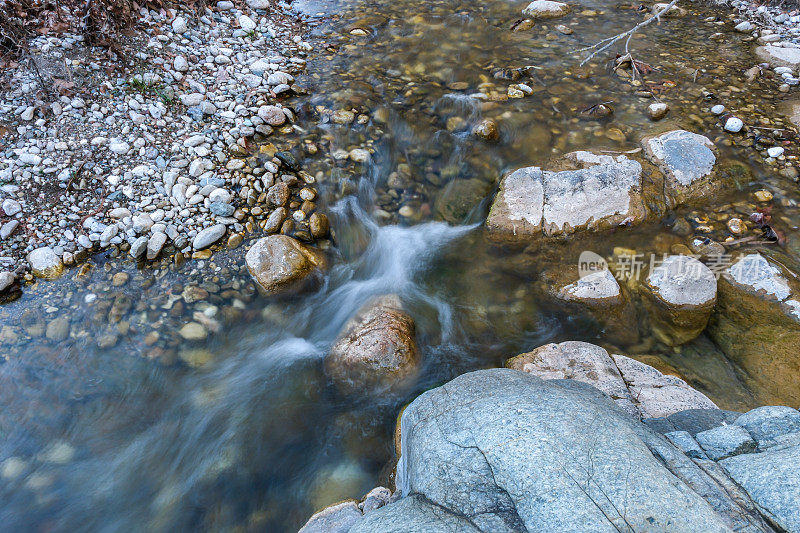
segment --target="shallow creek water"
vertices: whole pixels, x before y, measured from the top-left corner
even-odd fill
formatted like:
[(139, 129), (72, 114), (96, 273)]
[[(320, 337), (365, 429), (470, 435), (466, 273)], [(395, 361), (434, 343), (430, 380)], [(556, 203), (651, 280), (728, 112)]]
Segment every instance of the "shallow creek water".
[[(121, 257), (98, 256), (58, 281), (30, 286), (18, 301), (0, 307), (5, 363), (0, 366), (0, 523), (7, 529), (82, 530), (188, 529), (293, 531), (318, 508), (391, 482), (394, 453), (393, 432), (399, 409), (419, 393), (468, 370), (501, 365), (505, 359), (548, 342), (584, 340), (605, 345), (682, 376), (724, 408), (743, 410), (770, 401), (703, 336), (676, 350), (654, 341), (643, 317), (637, 342), (614, 345), (591, 318), (562, 307), (546, 296), (545, 271), (576, 265), (579, 252), (589, 249), (608, 257), (616, 246), (660, 254), (697, 236), (725, 239), (727, 219), (755, 211), (752, 192), (766, 187), (774, 193), (772, 217), (787, 239), (786, 246), (764, 245), (762, 250), (799, 272), (797, 186), (762, 159), (745, 138), (724, 134), (707, 108), (720, 101), (751, 123), (774, 115), (773, 82), (745, 82), (742, 72), (756, 62), (738, 33), (716, 42), (711, 35), (731, 28), (702, 19), (728, 15), (693, 6), (686, 18), (666, 21), (631, 41), (641, 60), (659, 69), (646, 78), (672, 109), (664, 122), (651, 123), (645, 113), (649, 100), (605, 67), (606, 56), (582, 68), (573, 50), (627, 28), (643, 18), (631, 6), (589, 1), (569, 16), (519, 32), (510, 31), (525, 2), (388, 1), (323, 3), (306, 0), (295, 9), (325, 19), (315, 33), (331, 47), (310, 59), (309, 75), (299, 81), (312, 95), (295, 99), (301, 131), (275, 143), (291, 149), (317, 179), (335, 231), (334, 266), (320, 290), (291, 300), (270, 301), (257, 295), (242, 264), (245, 246), (216, 254), (210, 260), (142, 269)], [(498, 179), (505, 171), (578, 149), (625, 151), (636, 149), (642, 136), (678, 127), (708, 135), (720, 149), (719, 164), (737, 177), (737, 184), (699, 209), (684, 208), (642, 226), (555, 242), (535, 250), (503, 249), (487, 244), (481, 226)], [(419, 382), (404, 397), (341, 397), (326, 383), (321, 360), (346, 320), (373, 295), (398, 293), (416, 320), (424, 367)], [(216, 319), (223, 327), (203, 342), (186, 342), (175, 332), (199, 313)], [(509, 84), (530, 84), (535, 93), (527, 98), (479, 102), (468, 94), (504, 95)], [(468, 133), (484, 117), (497, 120), (501, 139), (490, 144)], [(70, 335), (64, 342), (47, 340), (53, 319), (66, 316)], [(374, 152), (368, 165), (347, 161), (341, 151), (367, 147)], [(523, 80), (495, 79), (495, 71), (531, 66)], [(580, 111), (608, 101), (615, 114), (603, 120)], [(334, 111), (353, 111), (354, 123), (344, 125)], [(571, 36), (554, 30), (559, 23), (573, 29)], [(122, 271), (129, 276), (124, 284), (110, 281)]]

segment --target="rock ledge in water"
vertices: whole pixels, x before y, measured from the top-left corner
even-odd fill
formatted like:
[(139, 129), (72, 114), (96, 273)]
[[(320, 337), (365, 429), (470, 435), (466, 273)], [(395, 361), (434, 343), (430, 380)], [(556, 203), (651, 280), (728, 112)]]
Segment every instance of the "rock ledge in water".
[(494, 238), (511, 239), (538, 236), (564, 236), (585, 228), (592, 231), (610, 228), (623, 222), (636, 223), (644, 219), (645, 212), (641, 197), (641, 184), (642, 168), (640, 164), (624, 156), (599, 155), (584, 151), (567, 154), (559, 164), (568, 170), (548, 171), (535, 166), (520, 169), (503, 178), (486, 222), (487, 229)]

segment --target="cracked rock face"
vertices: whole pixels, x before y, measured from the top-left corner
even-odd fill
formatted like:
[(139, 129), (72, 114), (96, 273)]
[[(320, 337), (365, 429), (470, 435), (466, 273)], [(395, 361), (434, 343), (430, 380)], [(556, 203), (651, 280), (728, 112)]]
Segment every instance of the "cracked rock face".
[(530, 373), (544, 379), (573, 379), (593, 386), (606, 394), (620, 407), (637, 418), (663, 417), (689, 409), (715, 409), (716, 405), (704, 395), (692, 388), (679, 378), (663, 374), (654, 368), (623, 355), (609, 354), (603, 347), (580, 341), (569, 341), (556, 344), (544, 345), (530, 352), (516, 356), (506, 363), (506, 367)]
[[(465, 374), (440, 387), (424, 393), (406, 408), (401, 421), (402, 453), (398, 471), (398, 486), (404, 498), (366, 515), (350, 532), (439, 531), (617, 531), (629, 528), (636, 531), (729, 532), (727, 521), (684, 481), (690, 474), (703, 475), (699, 468), (664, 439), (624, 412), (594, 388), (574, 381), (545, 381), (528, 374), (508, 369), (492, 369)], [(668, 466), (669, 462), (682, 477), (676, 477)]]
[(501, 240), (547, 236), (564, 236), (583, 230), (595, 231), (609, 228), (624, 223), (637, 223), (644, 219), (645, 213), (641, 196), (642, 167), (639, 163), (624, 156), (615, 157), (580, 151), (566, 155), (562, 164), (573, 168), (567, 170), (553, 171), (543, 170), (538, 167), (529, 167), (517, 170), (504, 178), (486, 221), (486, 227), (492, 237)]

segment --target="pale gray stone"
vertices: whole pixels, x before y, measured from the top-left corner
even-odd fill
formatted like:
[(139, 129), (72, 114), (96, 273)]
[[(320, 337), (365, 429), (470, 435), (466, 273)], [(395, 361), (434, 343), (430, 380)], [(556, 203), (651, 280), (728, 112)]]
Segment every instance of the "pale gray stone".
[(756, 443), (752, 438), (747, 430), (739, 426), (733, 425), (725, 425), (699, 433), (695, 435), (695, 439), (705, 451), (709, 458), (716, 461), (744, 453), (748, 453), (756, 450)]

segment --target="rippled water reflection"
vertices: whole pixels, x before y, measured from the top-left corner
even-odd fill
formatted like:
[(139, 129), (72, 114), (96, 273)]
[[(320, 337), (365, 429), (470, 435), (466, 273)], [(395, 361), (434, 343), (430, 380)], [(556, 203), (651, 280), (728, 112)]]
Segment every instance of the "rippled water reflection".
[[(694, 232), (702, 219), (712, 237), (724, 239), (727, 216), (752, 210), (750, 192), (767, 185), (776, 195), (774, 216), (788, 236), (787, 249), (773, 251), (787, 266), (797, 265), (797, 187), (765, 165), (743, 139), (725, 136), (706, 109), (718, 101), (756, 115), (774, 102), (759, 95), (770, 85), (755, 81), (756, 93), (744, 92), (741, 71), (752, 63), (739, 37), (710, 41), (720, 26), (701, 18), (725, 14), (705, 10), (692, 19), (666, 21), (631, 43), (657, 68), (652, 87), (673, 108), (665, 122), (652, 123), (645, 117), (648, 102), (598, 61), (581, 69), (570, 51), (627, 27), (642, 17), (630, 6), (587, 1), (577, 13), (515, 34), (509, 30), (525, 3), (432, 1), (322, 3), (310, 0), (296, 6), (305, 13), (325, 11), (335, 16), (317, 31), (337, 51), (321, 51), (310, 63), (310, 75), (303, 80), (313, 95), (296, 101), (305, 135), (283, 141), (319, 179), (336, 234), (333, 269), (321, 290), (292, 300), (269, 301), (257, 296), (243, 266), (244, 248), (222, 252), (209, 261), (140, 271), (123, 259), (103, 256), (93, 259), (94, 268), (28, 290), (21, 300), (0, 309), (7, 362), (0, 367), (0, 462), (0, 520), (7, 529), (107, 530), (244, 529), (291, 531), (322, 506), (390, 482), (394, 456), (393, 431), (399, 408), (416, 394), (467, 370), (502, 364), (503, 359), (547, 342), (571, 339), (605, 342), (604, 331), (587, 315), (575, 314), (547, 298), (541, 273), (575, 264), (581, 249), (611, 255), (616, 245), (659, 254), (681, 239), (669, 228), (683, 218)], [(642, 227), (559, 242), (537, 250), (504, 250), (486, 244), (480, 225), (499, 176), (508, 169), (537, 163), (574, 149), (632, 150), (644, 134), (679, 127), (709, 135), (721, 149), (721, 163), (739, 172), (738, 186), (713, 199), (707, 210), (684, 209)], [(417, 387), (403, 397), (341, 398), (327, 384), (320, 362), (342, 325), (370, 296), (398, 292), (416, 320), (424, 368)], [(681, 374), (725, 408), (744, 409), (770, 400), (748, 384), (704, 336), (677, 351), (657, 344), (643, 325), (641, 343), (619, 348), (660, 367)], [(220, 322), (221, 330), (200, 343), (183, 341), (176, 331), (199, 313)], [(534, 95), (513, 101), (502, 98), (514, 74), (495, 72), (523, 68)], [(484, 117), (497, 120), (501, 139), (489, 144), (468, 133)], [(48, 341), (52, 321), (67, 315), (70, 338)], [(601, 121), (580, 111), (609, 100), (616, 113)], [(374, 151), (368, 166), (348, 161), (346, 151), (365, 147)], [(337, 124), (334, 111), (353, 111), (354, 124)], [(129, 273), (129, 283), (115, 287), (109, 279), (117, 272)], [(480, 90), (491, 97), (482, 102), (468, 96)], [(575, 33), (564, 35), (554, 25), (567, 24)], [(368, 36), (351, 36), (354, 27), (367, 30)]]

